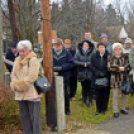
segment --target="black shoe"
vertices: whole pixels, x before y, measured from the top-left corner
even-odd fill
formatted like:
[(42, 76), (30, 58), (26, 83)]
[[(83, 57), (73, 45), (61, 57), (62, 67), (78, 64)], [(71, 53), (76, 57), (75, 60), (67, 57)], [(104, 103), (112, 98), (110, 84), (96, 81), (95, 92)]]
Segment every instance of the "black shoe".
[(82, 101), (83, 99), (82, 98), (77, 101)]
[(105, 115), (106, 114), (106, 110), (103, 110), (103, 114)]
[(121, 110), (121, 113), (127, 115), (129, 113), (125, 110)]
[(114, 117), (117, 118), (119, 117), (119, 113), (114, 113)]
[(98, 111), (96, 111), (95, 115), (99, 115), (100, 112)]
[(66, 110), (65, 113), (67, 115), (71, 115), (71, 114), (70, 110)]
[(51, 130), (56, 132), (57, 130), (57, 126), (53, 126), (51, 129)]
[(92, 102), (89, 102), (89, 107), (93, 106), (92, 105)]
[(83, 102), (82, 105), (83, 108), (86, 104), (86, 102)]

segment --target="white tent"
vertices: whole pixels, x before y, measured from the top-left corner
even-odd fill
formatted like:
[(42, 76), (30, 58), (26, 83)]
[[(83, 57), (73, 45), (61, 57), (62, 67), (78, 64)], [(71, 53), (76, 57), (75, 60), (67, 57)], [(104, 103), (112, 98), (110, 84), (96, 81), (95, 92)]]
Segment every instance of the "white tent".
[(128, 38), (128, 35), (125, 29), (123, 28), (125, 27), (123, 27), (120, 32), (119, 37), (120, 38)]

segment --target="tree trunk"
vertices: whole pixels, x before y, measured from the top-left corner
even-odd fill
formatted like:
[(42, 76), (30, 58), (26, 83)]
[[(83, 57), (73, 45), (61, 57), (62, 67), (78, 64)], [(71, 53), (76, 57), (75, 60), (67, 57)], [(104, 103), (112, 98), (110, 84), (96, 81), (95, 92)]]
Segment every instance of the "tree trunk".
[(17, 28), (15, 17), (14, 9), (13, 0), (8, 0), (8, 5), (9, 11), (10, 21), (11, 31), (12, 29), (13, 42), (16, 42), (17, 44), (18, 41)]
[(43, 55), (44, 71), (45, 75), (52, 86), (46, 94), (45, 98), (46, 100), (46, 108), (47, 124), (48, 126), (53, 127), (57, 126), (57, 122), (56, 105), (56, 100), (55, 98), (56, 96), (54, 83), (53, 68), (53, 61), (52, 44), (52, 37), (51, 32), (52, 34), (51, 21), (51, 13), (50, 9), (49, 0), (41, 0), (42, 14), (43, 19), (42, 23), (43, 43)]

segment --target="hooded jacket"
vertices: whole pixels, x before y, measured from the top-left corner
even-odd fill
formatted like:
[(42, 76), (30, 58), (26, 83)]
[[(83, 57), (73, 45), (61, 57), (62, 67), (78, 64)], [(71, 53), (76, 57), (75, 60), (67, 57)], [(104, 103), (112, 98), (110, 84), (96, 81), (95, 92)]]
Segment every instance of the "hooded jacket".
[[(74, 60), (75, 62), (76, 67), (77, 65), (77, 79), (80, 81), (84, 81), (86, 79), (91, 80), (92, 75), (91, 72), (91, 56), (94, 52), (94, 44), (92, 43), (88, 40), (84, 40), (77, 45), (78, 47), (78, 51), (75, 56)], [(89, 44), (90, 48), (85, 52), (83, 51), (82, 47), (84, 42), (87, 42)], [(87, 67), (85, 67), (85, 62), (87, 65)]]

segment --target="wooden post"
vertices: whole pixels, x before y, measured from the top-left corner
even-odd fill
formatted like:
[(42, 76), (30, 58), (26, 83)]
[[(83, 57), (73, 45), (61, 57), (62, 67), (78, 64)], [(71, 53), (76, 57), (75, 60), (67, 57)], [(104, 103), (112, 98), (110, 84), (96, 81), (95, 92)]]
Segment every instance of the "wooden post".
[[(3, 57), (4, 56), (3, 53), (3, 39), (2, 26), (2, 18), (1, 9), (1, 5), (0, 8), (0, 82), (1, 80), (4, 81), (4, 70)], [(0, 1), (0, 6), (1, 4), (1, 0)]]
[(8, 0), (9, 16), (10, 18), (10, 24), (12, 32), (13, 37), (13, 41), (17, 43), (18, 41), (17, 28), (15, 17), (14, 8), (13, 4), (13, 0)]
[(43, 42), (43, 58), (44, 70), (44, 75), (46, 76), (48, 80), (52, 85), (52, 86), (46, 94), (45, 98), (46, 100), (46, 111), (47, 121), (47, 125), (53, 128), (53, 127), (57, 126), (57, 122), (56, 105), (56, 96), (54, 83), (53, 68), (53, 61), (52, 44), (52, 36), (51, 19), (51, 13), (50, 9), (49, 0), (41, 0), (41, 4), (42, 18), (43, 18), (42, 23)]

